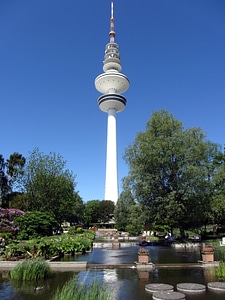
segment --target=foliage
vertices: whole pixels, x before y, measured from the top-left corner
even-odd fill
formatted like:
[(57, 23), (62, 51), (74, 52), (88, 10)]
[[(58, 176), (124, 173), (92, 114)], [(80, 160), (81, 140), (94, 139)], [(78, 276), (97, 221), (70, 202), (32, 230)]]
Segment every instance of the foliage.
[(77, 229), (76, 227), (76, 232), (79, 233), (83, 233), (83, 228), (82, 227), (78, 227)]
[(221, 261), (225, 262), (225, 247), (216, 245), (214, 247), (215, 260), (217, 261)]
[(7, 175), (5, 173), (6, 164), (4, 159), (2, 155), (0, 155), (0, 199), (1, 203), (0, 201), (0, 206), (2, 206), (2, 199), (7, 193), (10, 189), (8, 182)]
[(84, 216), (85, 223), (88, 227), (92, 225), (94, 223), (98, 223), (100, 219), (99, 208), (100, 204), (100, 200), (91, 200), (85, 203)]
[(66, 282), (62, 289), (57, 289), (57, 290), (55, 294), (52, 299), (53, 300), (72, 300), (70, 299), (77, 300), (108, 300), (112, 299), (110, 295), (110, 291), (107, 291), (107, 289), (105, 285), (100, 282), (96, 280), (92, 283), (90, 283), (87, 285), (82, 284), (78, 281), (76, 276), (67, 282)]
[(22, 155), (16, 152), (12, 153), (7, 161), (7, 173), (9, 177), (9, 183), (12, 188), (14, 184), (15, 185), (14, 187), (15, 189), (19, 188), (18, 185), (19, 183), (15, 181), (19, 178), (18, 177), (23, 175), (23, 169), (25, 165), (26, 160), (25, 159)]
[(84, 231), (84, 233), (76, 234), (75, 235), (65, 234), (48, 237), (46, 237), (25, 241), (18, 243), (15, 242), (7, 245), (7, 247), (5, 250), (4, 257), (7, 259), (13, 259), (19, 256), (28, 257), (41, 257), (48, 258), (61, 255), (68, 254), (83, 253), (90, 250), (92, 248), (94, 237), (95, 236), (93, 231)]
[(130, 191), (131, 190), (126, 190), (121, 193), (116, 205), (114, 213), (116, 224), (117, 229), (121, 231), (125, 231), (127, 226), (129, 225), (129, 210), (131, 206), (135, 204), (133, 197)]
[(7, 200), (7, 195), (14, 191), (12, 190), (14, 189), (18, 189), (18, 183), (17, 179), (23, 174), (23, 168), (25, 164), (25, 158), (20, 154), (16, 152), (12, 154), (11, 154), (9, 159), (5, 161), (2, 155), (0, 155), (0, 206), (6, 207), (7, 208), (9, 204)]
[(103, 201), (97, 200), (91, 200), (87, 202), (86, 202), (84, 206), (84, 220), (85, 224), (89, 227), (93, 225), (93, 224), (102, 223), (106, 223), (110, 221), (113, 217), (115, 206), (113, 201), (107, 200), (101, 200)]
[(71, 223), (72, 224), (80, 224), (84, 222), (84, 204), (82, 199), (78, 193), (79, 192), (75, 192), (73, 196), (73, 206), (70, 208), (73, 209), (73, 213), (68, 217), (67, 221)]
[(17, 245), (16, 243), (9, 243), (5, 248), (2, 254), (3, 257), (7, 260), (16, 260), (16, 258), (23, 258), (28, 257), (27, 253), (26, 253), (21, 245)]
[(53, 152), (47, 155), (40, 152), (37, 147), (30, 155), (25, 166), (25, 173), (23, 177), (23, 186), (29, 200), (28, 203), (28, 210), (31, 211), (38, 210), (43, 212), (47, 211), (51, 211), (60, 225), (64, 221), (68, 221), (68, 219), (72, 218), (77, 211), (75, 207), (76, 203), (76, 200), (81, 201), (78, 193), (74, 191), (76, 184), (74, 180), (75, 178), (73, 174), (66, 168), (66, 163), (60, 155)]
[(29, 200), (28, 195), (24, 193), (15, 192), (10, 194), (5, 198), (8, 198), (9, 208), (16, 207), (21, 210), (24, 211), (28, 211), (29, 209)]
[[(182, 124), (171, 115), (164, 110), (153, 113), (152, 118), (147, 122), (146, 131), (138, 133), (133, 144), (126, 149), (124, 157), (130, 168), (129, 174), (126, 179), (136, 199), (142, 205), (150, 224), (168, 225), (170, 228), (179, 227), (182, 235), (184, 234), (184, 229), (203, 225), (208, 221), (208, 217), (211, 210), (210, 205), (210, 201), (212, 193), (212, 185), (211, 181), (212, 173), (212, 163), (218, 152), (218, 145), (206, 141), (205, 135), (200, 128), (192, 128), (184, 130)], [(196, 214), (197, 211), (201, 211), (201, 214)]]
[(114, 202), (109, 200), (104, 200), (100, 202), (99, 207), (99, 212), (100, 222), (102, 223), (106, 223), (110, 221), (113, 217), (115, 206)]
[(132, 235), (139, 235), (144, 228), (144, 214), (140, 205), (138, 204), (134, 204), (129, 207), (128, 214), (127, 218), (128, 224), (126, 227), (126, 231), (127, 231)]
[(214, 188), (213, 191), (213, 195), (211, 203), (212, 211), (212, 221), (217, 224), (223, 224), (225, 225), (225, 177), (225, 154), (221, 152), (216, 156), (216, 157), (214, 161), (214, 166), (215, 174), (212, 180)]
[(217, 280), (221, 280), (221, 279), (225, 280), (225, 262), (220, 261), (219, 266), (220, 267), (213, 268), (212, 271), (215, 275), (217, 279)]
[(0, 232), (10, 232), (14, 233), (14, 232), (18, 231), (18, 229), (13, 221), (17, 218), (23, 215), (25, 213), (22, 211), (17, 209), (11, 208), (13, 209), (8, 209), (0, 208)]
[(31, 211), (33, 212), (28, 212), (23, 215), (19, 217), (14, 221), (15, 225), (19, 227), (19, 231), (18, 238), (21, 239), (30, 239), (39, 237), (44, 236), (51, 236), (56, 229), (58, 228), (58, 224), (54, 217), (51, 213), (36, 211)]
[(12, 270), (10, 274), (12, 279), (18, 280), (29, 281), (37, 280), (49, 277), (51, 273), (49, 265), (43, 259), (39, 258), (35, 258), (33, 259), (29, 259), (25, 260), (20, 263)]

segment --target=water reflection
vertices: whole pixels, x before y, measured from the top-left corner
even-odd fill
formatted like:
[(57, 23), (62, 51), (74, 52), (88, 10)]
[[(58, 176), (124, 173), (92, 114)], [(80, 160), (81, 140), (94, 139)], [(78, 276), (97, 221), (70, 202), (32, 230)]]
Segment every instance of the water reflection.
[[(141, 273), (134, 269), (124, 269), (90, 270), (78, 273), (79, 280), (86, 284), (96, 278), (105, 283), (112, 294), (114, 300), (140, 300), (147, 300), (151, 299), (151, 295), (145, 291), (145, 285), (149, 283), (165, 283), (173, 285), (175, 289), (178, 283), (191, 282), (203, 284), (207, 285), (207, 283), (215, 280), (208, 269), (196, 268), (195, 269), (189, 268), (182, 269), (158, 269), (148, 272)], [(62, 285), (71, 278), (75, 274), (72, 272), (65, 272), (61, 273), (56, 273), (54, 277), (47, 280), (43, 283), (44, 289), (40, 292), (35, 292), (32, 286), (26, 287), (28, 288), (15, 286), (11, 282), (6, 280), (0, 281), (0, 299), (5, 300), (50, 300), (57, 288), (61, 289)], [(186, 299), (189, 300), (224, 300), (225, 296), (223, 293), (218, 293), (207, 291), (206, 293), (197, 295), (188, 295)], [(148, 274), (148, 278), (144, 277)]]
[[(83, 281), (86, 276), (86, 283), (96, 277), (105, 282), (111, 292), (112, 290), (113, 299), (118, 300), (128, 299), (131, 300), (147, 300), (151, 299), (151, 294), (145, 291), (145, 285), (149, 283), (165, 283), (173, 285), (176, 290), (176, 284), (186, 282), (191, 282), (203, 284), (207, 285), (208, 281), (204, 276), (206, 270), (199, 268), (195, 269), (155, 269), (154, 271), (148, 272), (139, 272), (133, 269), (103, 270), (89, 270), (87, 276), (86, 272), (81, 272), (79, 275), (80, 280)], [(185, 299), (192, 300), (221, 300), (225, 298), (224, 294), (208, 292), (201, 294), (197, 295), (193, 295), (189, 294)], [(145, 279), (146, 273), (148, 273), (148, 278)], [(144, 275), (144, 277), (140, 278), (140, 273), (142, 273), (141, 276)]]
[[(83, 255), (77, 255), (74, 257), (66, 257), (61, 260), (64, 261), (73, 260), (78, 261), (86, 261), (91, 264), (127, 264), (132, 264), (138, 260), (138, 250), (141, 246), (134, 246), (130, 247), (124, 247), (117, 249), (108, 248), (104, 249), (99, 248), (93, 249), (92, 253), (88, 253)], [(183, 263), (192, 263), (196, 262), (201, 259), (199, 247), (185, 249), (181, 248), (162, 247), (154, 246), (149, 246), (145, 248), (150, 251), (150, 259), (154, 264)]]
[[(208, 282), (216, 281), (210, 269), (200, 268), (186, 268), (180, 269), (167, 268), (165, 269), (157, 268), (150, 272), (144, 271), (138, 271), (132, 268), (127, 269), (107, 269), (98, 270), (92, 269), (82, 272), (77, 273), (80, 281), (87, 285), (92, 280), (96, 278), (105, 283), (112, 294), (114, 300), (147, 300), (151, 299), (151, 295), (145, 291), (145, 285), (149, 283), (165, 283), (173, 285), (175, 289), (178, 283), (191, 282), (203, 284), (207, 285)], [(44, 287), (41, 292), (35, 292), (32, 285), (28, 286), (18, 285), (4, 277), (0, 276), (0, 299), (5, 300), (50, 300), (58, 287), (60, 290), (64, 283), (70, 279), (75, 274), (72, 272), (55, 273), (55, 276), (41, 283)], [(69, 259), (79, 261), (87, 261), (91, 264), (107, 264), (111, 265), (124, 264), (133, 264), (137, 259), (137, 253), (140, 246), (134, 246), (130, 247), (125, 247), (118, 249), (95, 249), (91, 252), (84, 255), (79, 255)], [(198, 248), (185, 249), (181, 248), (160, 247), (150, 246), (150, 257), (152, 262), (156, 264), (197, 262), (200, 258), (200, 252)], [(198, 295), (188, 295), (186, 300), (224, 300), (225, 295), (207, 291), (206, 293)]]

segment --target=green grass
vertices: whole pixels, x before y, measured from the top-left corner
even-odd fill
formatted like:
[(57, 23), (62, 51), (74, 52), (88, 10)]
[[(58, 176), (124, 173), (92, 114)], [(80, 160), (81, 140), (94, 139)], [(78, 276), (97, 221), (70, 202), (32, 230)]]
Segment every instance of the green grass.
[(93, 283), (86, 285), (84, 285), (77, 280), (76, 277), (72, 278), (72, 279), (65, 283), (61, 290), (59, 288), (56, 292), (52, 299), (53, 300), (112, 300), (110, 293), (102, 283), (97, 280), (96, 279)]
[(49, 265), (43, 259), (39, 258), (35, 258), (33, 259), (29, 259), (25, 260), (17, 265), (11, 272), (10, 274), (11, 278), (16, 280), (31, 281), (37, 281), (41, 279), (49, 277), (51, 273)]

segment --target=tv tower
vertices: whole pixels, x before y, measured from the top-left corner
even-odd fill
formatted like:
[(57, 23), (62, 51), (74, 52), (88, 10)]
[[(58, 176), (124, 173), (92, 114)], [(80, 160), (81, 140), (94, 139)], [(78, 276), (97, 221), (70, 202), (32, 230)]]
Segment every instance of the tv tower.
[(120, 57), (118, 44), (115, 43), (114, 16), (113, 1), (111, 7), (110, 30), (109, 34), (110, 38), (110, 42), (105, 47), (105, 54), (103, 64), (103, 69), (104, 73), (100, 74), (95, 80), (95, 87), (103, 95), (98, 98), (98, 104), (100, 109), (108, 114), (107, 135), (106, 169), (105, 188), (105, 192), (104, 199), (113, 201), (116, 205), (118, 198), (118, 186), (117, 163), (117, 152), (116, 129), (116, 113), (124, 110), (126, 103), (126, 98), (120, 94), (124, 93), (129, 87), (129, 79), (124, 74), (120, 73), (122, 69), (120, 62)]

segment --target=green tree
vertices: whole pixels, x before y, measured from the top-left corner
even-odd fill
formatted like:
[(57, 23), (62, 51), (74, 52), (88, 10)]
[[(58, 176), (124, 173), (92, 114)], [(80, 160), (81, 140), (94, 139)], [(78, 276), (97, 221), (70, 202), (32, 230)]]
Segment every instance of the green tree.
[(32, 212), (27, 212), (23, 215), (15, 219), (14, 224), (14, 225), (19, 227), (20, 228), (18, 236), (21, 239), (29, 239), (36, 238), (44, 236), (51, 236), (58, 226), (58, 223), (52, 214), (47, 212), (34, 211)]
[(100, 202), (99, 207), (99, 214), (100, 222), (105, 223), (109, 222), (113, 218), (114, 214), (115, 205), (113, 201), (108, 200), (104, 200)]
[(2, 206), (8, 208), (9, 206), (9, 200), (13, 197), (10, 197), (10, 194), (19, 191), (19, 179), (23, 174), (23, 170), (25, 163), (25, 158), (20, 154), (16, 152), (15, 152), (9, 156), (11, 157), (5, 161), (2, 155), (0, 155), (0, 206)]
[(73, 215), (75, 210), (76, 198), (74, 197), (76, 184), (74, 175), (66, 167), (66, 163), (63, 159), (62, 156), (53, 152), (47, 155), (40, 152), (37, 147), (30, 155), (27, 161), (24, 172), (23, 181), (24, 190), (28, 198), (28, 210), (33, 211), (38, 210), (44, 212), (51, 212), (57, 220), (59, 224), (70, 219)]
[(9, 208), (13, 208), (15, 207), (23, 211), (28, 211), (29, 209), (29, 200), (28, 195), (24, 193), (14, 192), (7, 196), (11, 199), (8, 200), (9, 206)]
[(74, 199), (73, 212), (71, 216), (68, 220), (71, 224), (82, 224), (84, 221), (84, 204), (82, 199), (78, 193), (79, 192), (75, 192), (73, 198), (74, 196)]
[(133, 204), (135, 205), (131, 205), (128, 210), (128, 214), (127, 219), (128, 223), (126, 226), (126, 231), (127, 231), (132, 235), (139, 235), (144, 228), (144, 223), (145, 223), (143, 211), (142, 207), (138, 204)]
[(205, 136), (200, 128), (193, 128), (184, 130), (181, 122), (177, 120), (165, 110), (153, 113), (152, 118), (147, 122), (146, 131), (138, 133), (133, 144), (125, 150), (125, 159), (130, 168), (129, 175), (127, 179), (136, 199), (143, 207), (148, 216), (151, 216), (151, 222), (160, 225), (168, 225), (172, 230), (175, 226), (179, 228), (182, 236), (186, 228), (201, 226), (205, 221), (205, 215), (201, 212), (210, 210), (211, 184), (211, 180), (209, 180), (212, 161), (218, 152), (218, 146), (207, 141)]
[(212, 179), (213, 185), (213, 194), (211, 203), (212, 213), (212, 221), (214, 224), (218, 224), (225, 225), (225, 154), (221, 152), (217, 155), (217, 156), (214, 161), (214, 172), (215, 174)]
[(129, 209), (132, 205), (136, 204), (135, 203), (134, 199), (130, 190), (124, 190), (120, 195), (115, 208), (114, 215), (117, 229), (121, 231), (125, 231), (127, 226), (129, 223)]
[(5, 173), (6, 165), (5, 161), (2, 155), (0, 155), (0, 208), (2, 205), (2, 201), (4, 197), (8, 192), (10, 189), (8, 182), (8, 181), (7, 177)]
[(19, 182), (18, 178), (24, 174), (24, 168), (26, 161), (24, 157), (20, 154), (16, 152), (12, 153), (7, 161), (7, 173), (9, 176), (9, 183), (12, 189), (14, 188), (16, 190), (20, 189), (19, 185), (18, 187)]
[(100, 219), (99, 207), (100, 205), (100, 200), (91, 200), (85, 203), (84, 214), (84, 218), (86, 226), (90, 227), (91, 226), (94, 224), (99, 223)]

